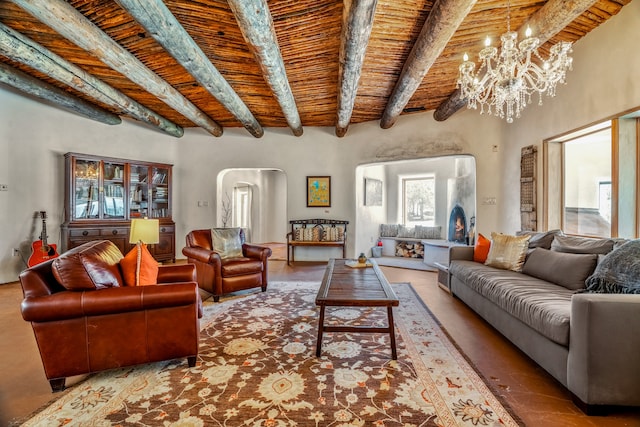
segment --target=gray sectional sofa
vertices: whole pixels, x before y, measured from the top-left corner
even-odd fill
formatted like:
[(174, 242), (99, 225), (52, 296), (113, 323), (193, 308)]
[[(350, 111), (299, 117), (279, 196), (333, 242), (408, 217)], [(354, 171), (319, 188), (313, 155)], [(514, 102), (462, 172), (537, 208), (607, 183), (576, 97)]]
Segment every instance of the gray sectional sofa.
[(450, 251), (449, 282), (451, 293), (470, 307), (567, 388), (572, 394), (577, 405), (588, 414), (601, 413), (608, 405), (640, 406), (640, 294), (601, 293), (585, 292), (585, 278), (597, 276), (597, 263), (604, 263), (618, 243), (611, 239), (583, 239), (547, 233), (535, 233), (529, 243), (529, 253), (520, 272), (496, 268), (473, 260), (474, 247), (452, 247)]

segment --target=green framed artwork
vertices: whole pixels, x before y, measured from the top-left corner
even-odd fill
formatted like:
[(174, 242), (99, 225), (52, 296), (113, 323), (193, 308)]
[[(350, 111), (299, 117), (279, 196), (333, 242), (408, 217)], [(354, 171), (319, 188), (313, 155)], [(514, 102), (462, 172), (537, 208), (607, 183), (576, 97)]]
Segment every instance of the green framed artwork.
[(307, 207), (331, 207), (331, 176), (307, 176)]

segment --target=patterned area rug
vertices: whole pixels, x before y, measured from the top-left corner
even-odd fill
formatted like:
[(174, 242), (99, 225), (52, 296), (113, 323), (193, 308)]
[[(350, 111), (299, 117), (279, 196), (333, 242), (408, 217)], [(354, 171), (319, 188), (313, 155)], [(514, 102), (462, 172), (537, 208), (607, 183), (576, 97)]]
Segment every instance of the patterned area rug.
[[(225, 300), (217, 304), (206, 302), (202, 327), (200, 353), (196, 367), (189, 369), (185, 359), (99, 373), (72, 387), (60, 398), (22, 425), (35, 426), (89, 425), (95, 426), (124, 425), (151, 426), (336, 426), (514, 426), (518, 424), (451, 342), (409, 284), (393, 284), (401, 305), (394, 309), (397, 335), (398, 361), (390, 360), (389, 336), (382, 334), (325, 333), (321, 358), (315, 356), (319, 310), (314, 303), (319, 283), (278, 282), (270, 284), (267, 293), (256, 293)], [(386, 309), (344, 308), (327, 308), (326, 321), (335, 324), (385, 326)]]

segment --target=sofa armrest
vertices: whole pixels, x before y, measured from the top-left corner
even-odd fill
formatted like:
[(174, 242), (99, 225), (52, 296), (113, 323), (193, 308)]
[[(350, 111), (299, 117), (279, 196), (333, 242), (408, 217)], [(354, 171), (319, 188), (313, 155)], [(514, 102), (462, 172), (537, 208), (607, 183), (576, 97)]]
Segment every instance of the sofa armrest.
[(103, 315), (108, 315), (169, 307), (183, 306), (192, 304), (198, 305), (200, 300), (197, 283), (193, 282), (183, 283), (128, 287), (118, 287), (87, 291), (65, 291), (46, 296), (26, 298), (22, 301), (21, 310), (23, 319), (32, 322), (44, 322)]
[(219, 264), (220, 262), (220, 256), (217, 252), (210, 250), (198, 247), (184, 247), (182, 250), (183, 255), (201, 262), (206, 263), (213, 263), (216, 258)]
[(473, 261), (474, 250), (474, 246), (452, 246), (449, 250), (449, 261), (458, 260), (462, 260)]
[(273, 254), (270, 248), (263, 246), (247, 244), (243, 244), (243, 254), (245, 257), (259, 259), (264, 261), (267, 258)]
[(197, 282), (195, 265), (191, 264), (176, 264), (174, 265), (160, 265), (157, 278), (157, 284), (166, 283), (189, 282)]
[(568, 360), (567, 375), (568, 388), (584, 403), (591, 405), (605, 405), (610, 404), (640, 406), (640, 366), (637, 362), (640, 352), (640, 295), (618, 294), (598, 294), (582, 293), (572, 296), (570, 324), (570, 348)]

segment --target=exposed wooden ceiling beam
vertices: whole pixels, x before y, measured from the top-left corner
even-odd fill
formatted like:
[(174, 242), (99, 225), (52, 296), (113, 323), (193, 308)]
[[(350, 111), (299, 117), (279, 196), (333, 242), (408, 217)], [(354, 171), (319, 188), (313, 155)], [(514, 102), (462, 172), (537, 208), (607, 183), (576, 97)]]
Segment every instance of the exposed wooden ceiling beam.
[(173, 136), (180, 137), (184, 134), (181, 127), (147, 108), (71, 63), (0, 22), (0, 52), (11, 59), (29, 66), (81, 92), (86, 94), (90, 97), (120, 110), (128, 112), (132, 117), (156, 127)]
[(122, 123), (120, 117), (82, 99), (72, 95), (48, 83), (31, 76), (15, 68), (0, 62), (0, 82), (4, 83), (24, 92), (44, 100), (52, 102), (62, 107), (91, 119), (105, 124), (114, 125)]
[[(527, 27), (530, 27), (534, 36), (539, 38), (541, 45), (545, 43), (552, 37), (563, 29), (579, 16), (595, 4), (596, 0), (549, 0), (520, 27), (518, 37), (522, 40)], [(444, 101), (438, 107), (434, 112), (433, 116), (436, 121), (443, 121), (447, 119), (462, 108), (467, 105), (467, 99), (463, 97), (459, 87)]]
[(257, 61), (267, 82), (280, 105), (287, 123), (295, 136), (302, 136), (303, 130), (295, 100), (290, 87), (279, 46), (271, 14), (266, 0), (229, 0), (228, 2), (236, 18), (245, 40)]
[(265, 134), (260, 124), (249, 109), (200, 48), (161, 0), (116, 0), (133, 18), (143, 26), (160, 45), (186, 69), (188, 73), (226, 108), (230, 112), (235, 116), (252, 135), (259, 138)]
[(337, 107), (336, 128), (337, 137), (343, 137), (347, 132), (353, 111), (363, 63), (371, 32), (377, 4), (377, 0), (346, 0), (344, 6), (343, 25), (340, 52)]
[(432, 65), (440, 55), (448, 42), (471, 9), (477, 0), (436, 0), (410, 53), (382, 116), (380, 126), (385, 129), (391, 128), (419, 86)]
[(10, 0), (78, 46), (93, 54), (110, 67), (124, 75), (196, 124), (215, 136), (219, 136), (223, 133), (221, 126), (206, 115), (174, 88), (149, 69), (125, 49), (113, 40), (99, 28), (64, 0), (48, 0), (44, 3), (39, 0)]

